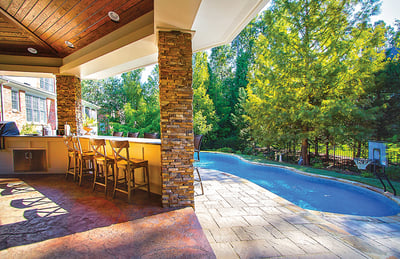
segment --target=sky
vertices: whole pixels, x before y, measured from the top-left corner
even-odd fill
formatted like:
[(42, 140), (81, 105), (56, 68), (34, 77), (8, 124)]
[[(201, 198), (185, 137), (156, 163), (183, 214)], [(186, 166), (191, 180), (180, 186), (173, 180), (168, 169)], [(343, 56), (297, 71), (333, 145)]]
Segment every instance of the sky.
[(400, 21), (400, 0), (384, 0), (382, 1), (381, 10), (381, 14), (372, 18), (371, 21), (374, 22), (379, 20), (383, 20), (388, 25), (394, 26), (395, 19), (399, 19)]

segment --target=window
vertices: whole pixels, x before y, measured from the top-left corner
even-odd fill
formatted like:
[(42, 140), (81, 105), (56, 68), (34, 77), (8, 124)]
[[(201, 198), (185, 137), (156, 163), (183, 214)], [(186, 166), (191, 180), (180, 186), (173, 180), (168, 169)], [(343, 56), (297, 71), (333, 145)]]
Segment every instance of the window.
[(53, 92), (55, 92), (54, 88), (55, 90), (55, 83), (53, 78), (40, 78), (40, 88), (47, 91), (55, 93)]
[(30, 95), (26, 95), (26, 107), (27, 117), (27, 121), (32, 122), (33, 122), (32, 104), (32, 96)]
[(19, 107), (19, 92), (14, 90), (12, 90), (12, 109), (15, 110), (19, 111), (20, 110)]
[(26, 104), (27, 120), (28, 122), (41, 123), (47, 123), (46, 114), (46, 100), (43, 98), (38, 97), (26, 94)]
[(90, 113), (90, 108), (89, 107), (85, 107), (85, 115), (90, 118), (91, 118)]

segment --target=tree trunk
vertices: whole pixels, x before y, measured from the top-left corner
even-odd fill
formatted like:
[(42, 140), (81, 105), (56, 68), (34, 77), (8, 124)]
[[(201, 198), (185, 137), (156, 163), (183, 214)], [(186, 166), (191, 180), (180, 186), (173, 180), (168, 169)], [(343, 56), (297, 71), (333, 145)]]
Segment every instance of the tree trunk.
[(329, 143), (327, 140), (326, 145), (326, 152), (325, 157), (326, 155), (326, 159), (329, 163)]
[(361, 141), (358, 141), (357, 153), (356, 157), (360, 158), (361, 156)]
[(314, 142), (315, 148), (315, 157), (319, 157), (318, 141), (318, 138), (315, 138), (315, 144)]
[(302, 165), (308, 165), (310, 164), (308, 152), (308, 140), (306, 137), (304, 140), (303, 138), (301, 149), (301, 156), (303, 160)]

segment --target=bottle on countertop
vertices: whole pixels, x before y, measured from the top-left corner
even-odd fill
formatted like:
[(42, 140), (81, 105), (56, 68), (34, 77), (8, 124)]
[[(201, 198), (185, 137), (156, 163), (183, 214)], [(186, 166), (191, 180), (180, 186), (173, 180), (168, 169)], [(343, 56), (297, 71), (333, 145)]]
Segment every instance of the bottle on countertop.
[(67, 121), (66, 124), (64, 126), (64, 135), (69, 136), (70, 134), (70, 125), (68, 125)]

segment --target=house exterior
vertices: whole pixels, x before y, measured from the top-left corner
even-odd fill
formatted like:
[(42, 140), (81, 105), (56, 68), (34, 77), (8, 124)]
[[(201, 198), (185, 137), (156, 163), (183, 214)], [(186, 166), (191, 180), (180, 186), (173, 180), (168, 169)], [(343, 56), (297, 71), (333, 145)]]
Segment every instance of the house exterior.
[(48, 131), (53, 130), (47, 134), (55, 133), (57, 125), (55, 79), (53, 78), (42, 78), (14, 77), (0, 76), (1, 111), (0, 118), (1, 121), (15, 121), (20, 131), (26, 125), (34, 125), (38, 131), (42, 131), (43, 125)]
[(91, 135), (97, 135), (98, 133), (98, 129), (97, 125), (98, 121), (98, 111), (100, 107), (84, 100), (81, 100), (83, 121), (84, 128), (90, 128), (91, 130), (89, 133), (84, 130), (80, 133), (85, 134), (91, 133), (89, 134)]
[[(40, 78), (22, 77), (0, 76), (0, 102), (1, 106), (0, 121), (15, 121), (20, 131), (27, 125), (33, 125), (40, 134), (44, 126), (47, 130), (46, 135), (55, 135), (57, 127), (57, 104), (56, 83), (55, 78)], [(99, 107), (81, 99), (82, 114), (83, 116), (82, 120), (92, 128), (91, 134), (97, 134), (97, 111)]]

